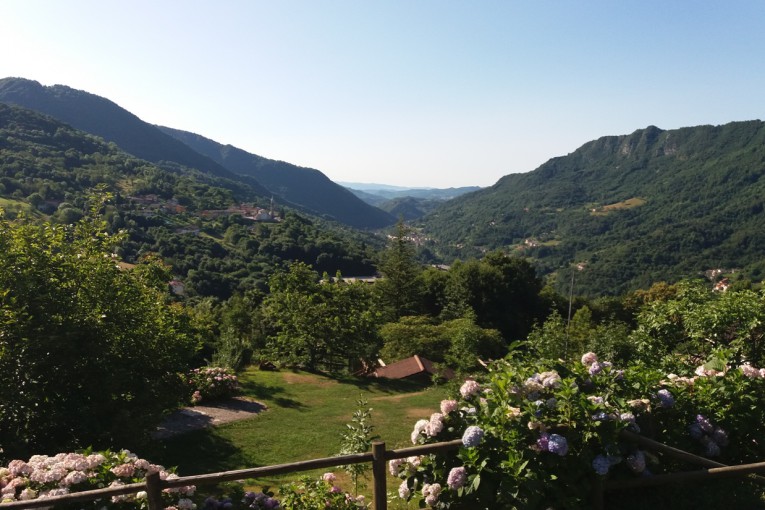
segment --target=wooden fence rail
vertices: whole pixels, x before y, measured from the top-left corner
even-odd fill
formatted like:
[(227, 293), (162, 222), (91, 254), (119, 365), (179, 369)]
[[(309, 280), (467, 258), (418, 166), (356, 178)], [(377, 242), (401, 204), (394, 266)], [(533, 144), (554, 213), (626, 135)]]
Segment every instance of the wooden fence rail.
[[(386, 451), (385, 442), (374, 442), (371, 453), (338, 456), (253, 468), (181, 477), (162, 481), (157, 473), (148, 474), (144, 482), (74, 493), (61, 496), (0, 504), (0, 510), (16, 510), (49, 507), (59, 504), (96, 500), (146, 491), (150, 510), (163, 510), (162, 491), (166, 489), (197, 485), (202, 485), (306, 471), (352, 464), (372, 462), (374, 510), (387, 510), (387, 472), (386, 465), (389, 460), (454, 450), (462, 446), (462, 440), (444, 442)], [(748, 476), (757, 482), (765, 484), (765, 478), (755, 473), (765, 473), (765, 462), (734, 466), (728, 466), (666, 445), (627, 431), (622, 431), (622, 438), (636, 443), (647, 449), (658, 451), (680, 460), (708, 468), (627, 480), (612, 480), (603, 482), (598, 477), (593, 496), (593, 508), (599, 510), (604, 508), (604, 493), (630, 488), (704, 480), (714, 478)]]
[(47, 498), (13, 502), (0, 504), (2, 510), (15, 510), (48, 507), (58, 504), (70, 503), (95, 500), (146, 491), (150, 510), (163, 510), (162, 493), (164, 489), (198, 485), (212, 484), (243, 479), (278, 475), (353, 464), (371, 462), (373, 468), (374, 506), (375, 510), (387, 510), (387, 474), (386, 464), (389, 460), (417, 455), (427, 454), (457, 449), (462, 445), (461, 440), (450, 441), (394, 450), (386, 450), (384, 442), (374, 442), (372, 453), (366, 453), (323, 458), (269, 466), (181, 477), (168, 480), (161, 480), (158, 473), (148, 474), (144, 482), (75, 493)]

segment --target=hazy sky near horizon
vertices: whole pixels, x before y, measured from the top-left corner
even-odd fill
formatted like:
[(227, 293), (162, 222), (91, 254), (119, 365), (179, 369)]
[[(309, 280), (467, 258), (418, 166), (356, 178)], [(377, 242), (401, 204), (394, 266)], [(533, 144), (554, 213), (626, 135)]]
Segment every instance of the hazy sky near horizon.
[(606, 135), (626, 134), (653, 124), (663, 129), (765, 118), (765, 2), (761, 0), (699, 1), (611, 0), (558, 1), (346, 0), (236, 0), (213, 2), (198, 0), (135, 0), (128, 2), (93, 0), (0, 0), (0, 77), (17, 76), (36, 80), (45, 85), (62, 84), (106, 97), (148, 122), (190, 131), (262, 156), (318, 169), (334, 180), (439, 187), (494, 184), (504, 174), (531, 171), (550, 158), (571, 153), (587, 141)]

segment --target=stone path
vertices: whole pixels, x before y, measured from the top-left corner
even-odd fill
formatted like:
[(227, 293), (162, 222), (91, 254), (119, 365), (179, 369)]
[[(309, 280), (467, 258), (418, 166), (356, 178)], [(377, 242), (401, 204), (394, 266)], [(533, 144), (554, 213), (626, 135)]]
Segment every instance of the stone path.
[(266, 409), (264, 404), (242, 397), (235, 397), (224, 401), (184, 408), (171, 413), (152, 435), (156, 439), (163, 439), (191, 431), (205, 428), (233, 421), (249, 418)]

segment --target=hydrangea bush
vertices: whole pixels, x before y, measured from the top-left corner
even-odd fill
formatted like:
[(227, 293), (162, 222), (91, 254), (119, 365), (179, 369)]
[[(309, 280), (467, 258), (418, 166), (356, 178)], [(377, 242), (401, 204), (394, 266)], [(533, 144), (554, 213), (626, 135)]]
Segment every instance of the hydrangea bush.
[[(419, 501), (421, 506), (443, 509), (550, 508), (571, 509), (590, 507), (593, 483), (599, 478), (628, 478), (689, 469), (670, 458), (644, 450), (619, 433), (626, 429), (729, 465), (765, 460), (765, 443), (762, 439), (765, 420), (765, 371), (745, 364), (735, 368), (714, 362), (698, 367), (688, 366), (684, 374), (668, 374), (640, 365), (620, 369), (588, 352), (580, 360), (569, 362), (511, 358), (495, 363), (485, 381), (466, 380), (455, 399), (442, 401), (438, 411), (416, 423), (411, 436), (413, 445), (461, 439), (463, 446), (459, 451), (391, 461), (390, 473), (403, 479), (398, 491), (401, 498)], [(692, 485), (685, 490), (698, 490)]]
[(238, 379), (233, 370), (221, 367), (205, 367), (192, 370), (186, 377), (188, 385), (191, 391), (191, 403), (197, 404), (203, 401), (207, 401), (227, 398), (237, 394), (239, 390), (239, 384)]
[[(158, 472), (162, 480), (176, 478), (175, 474), (161, 466), (153, 464), (126, 450), (118, 452), (82, 453), (61, 453), (54, 456), (34, 455), (28, 460), (12, 460), (6, 467), (0, 468), (0, 491), (3, 503), (51, 497), (101, 488), (117, 486), (144, 481), (147, 473)], [(122, 495), (95, 502), (77, 503), (78, 508), (149, 508), (145, 491), (132, 495)], [(196, 507), (191, 498), (195, 491), (194, 485), (163, 490), (163, 499), (168, 509), (192, 510)]]
[(369, 508), (363, 495), (355, 496), (343, 491), (340, 487), (335, 484), (336, 480), (334, 473), (327, 472), (318, 481), (304, 476), (300, 481), (287, 484), (280, 487), (279, 492), (282, 507), (286, 510), (312, 510), (316, 509), (337, 510), (357, 510)]

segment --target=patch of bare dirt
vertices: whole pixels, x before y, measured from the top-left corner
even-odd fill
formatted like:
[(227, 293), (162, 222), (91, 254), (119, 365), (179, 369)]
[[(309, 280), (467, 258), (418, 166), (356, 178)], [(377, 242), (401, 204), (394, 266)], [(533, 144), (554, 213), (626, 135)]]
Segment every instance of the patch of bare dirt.
[(398, 401), (414, 396), (423, 394), (428, 390), (423, 390), (421, 391), (413, 392), (401, 394), (385, 396), (375, 397), (370, 400), (374, 401), (382, 400), (389, 401)]
[(416, 419), (426, 419), (430, 417), (430, 415), (434, 413), (434, 408), (411, 408), (406, 411), (406, 417)]
[(268, 408), (264, 404), (242, 397), (235, 397), (228, 400), (180, 409), (171, 413), (152, 435), (156, 439), (163, 439), (184, 433), (251, 417)]
[(284, 373), (284, 381), (289, 384), (309, 384), (314, 386), (323, 387), (339, 384), (335, 381), (322, 379), (316, 376), (306, 374), (290, 373)]

